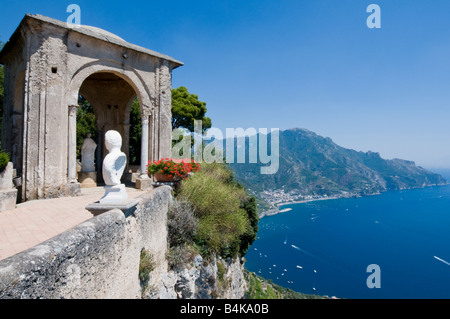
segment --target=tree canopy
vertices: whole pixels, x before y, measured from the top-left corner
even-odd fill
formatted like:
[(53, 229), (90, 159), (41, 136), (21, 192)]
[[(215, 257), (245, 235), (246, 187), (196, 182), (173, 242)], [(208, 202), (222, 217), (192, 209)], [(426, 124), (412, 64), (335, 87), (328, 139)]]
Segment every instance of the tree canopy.
[(207, 110), (206, 107), (206, 102), (199, 101), (198, 95), (189, 93), (187, 87), (181, 86), (176, 89), (172, 89), (172, 129), (181, 128), (185, 128), (192, 132), (194, 131), (194, 120), (202, 120), (202, 133), (211, 127), (211, 119), (205, 116)]

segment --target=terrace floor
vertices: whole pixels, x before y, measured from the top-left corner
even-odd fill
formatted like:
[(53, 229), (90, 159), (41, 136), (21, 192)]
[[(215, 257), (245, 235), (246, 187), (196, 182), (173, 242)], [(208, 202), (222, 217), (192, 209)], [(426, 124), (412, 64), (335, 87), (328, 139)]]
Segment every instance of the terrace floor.
[[(103, 187), (97, 187), (93, 188), (81, 188), (81, 195), (74, 197), (64, 197), (52, 199), (35, 200), (18, 204), (15, 209), (0, 212), (0, 260), (4, 259), (32, 247), (49, 239), (93, 217), (91, 213), (85, 209), (86, 206), (97, 201), (103, 196), (104, 192)], [(127, 187), (127, 193), (130, 199), (136, 198), (145, 192), (131, 187)]]

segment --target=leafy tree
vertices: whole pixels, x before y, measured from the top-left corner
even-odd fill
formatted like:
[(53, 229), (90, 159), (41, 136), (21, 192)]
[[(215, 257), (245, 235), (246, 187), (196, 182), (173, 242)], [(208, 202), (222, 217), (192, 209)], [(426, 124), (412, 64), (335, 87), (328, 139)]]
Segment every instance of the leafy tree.
[[(179, 128), (185, 128), (192, 132), (194, 131), (194, 120), (202, 120), (202, 132), (204, 132), (211, 127), (211, 119), (205, 116), (207, 110), (205, 102), (199, 101), (197, 95), (189, 93), (186, 87), (182, 86), (176, 89), (172, 89), (172, 130)], [(130, 164), (140, 164), (141, 138), (141, 122), (139, 102), (137, 98), (132, 105), (130, 116), (130, 139), (129, 143), (130, 149)], [(176, 144), (179, 141), (172, 141), (172, 145)]]
[(207, 111), (206, 106), (206, 102), (198, 101), (198, 95), (192, 94), (189, 93), (187, 87), (181, 86), (176, 89), (172, 89), (172, 129), (181, 128), (185, 128), (192, 132), (194, 131), (194, 120), (202, 120), (202, 133), (211, 127), (211, 119), (205, 116)]

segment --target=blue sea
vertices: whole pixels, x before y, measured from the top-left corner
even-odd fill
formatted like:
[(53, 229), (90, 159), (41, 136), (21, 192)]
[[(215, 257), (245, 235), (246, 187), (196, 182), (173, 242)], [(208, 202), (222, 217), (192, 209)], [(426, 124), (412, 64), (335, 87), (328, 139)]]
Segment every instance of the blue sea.
[[(378, 195), (359, 198), (326, 200), (282, 206), (283, 209), (292, 207), (291, 211), (272, 216), (260, 219), (258, 237), (248, 251), (246, 265), (247, 269), (278, 284), (303, 293), (332, 296), (342, 298), (450, 298), (450, 185), (398, 191), (391, 191)], [(369, 288), (368, 279), (371, 275), (370, 282), (379, 283), (379, 288)], [(378, 270), (368, 269), (368, 265), (378, 265)]]

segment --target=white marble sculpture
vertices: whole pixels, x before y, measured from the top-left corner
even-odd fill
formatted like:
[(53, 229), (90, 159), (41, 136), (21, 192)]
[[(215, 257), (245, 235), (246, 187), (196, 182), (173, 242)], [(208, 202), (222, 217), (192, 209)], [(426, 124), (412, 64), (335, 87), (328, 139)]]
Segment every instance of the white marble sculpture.
[(105, 146), (109, 152), (106, 156), (103, 161), (102, 173), (105, 184), (105, 195), (100, 200), (100, 204), (119, 204), (128, 199), (124, 184), (121, 184), (120, 180), (126, 166), (126, 156), (122, 151), (121, 153), (122, 139), (120, 133), (113, 130), (108, 130), (105, 135)]
[(95, 152), (97, 145), (93, 139), (92, 140), (91, 135), (89, 132), (84, 140), (81, 149), (81, 166), (82, 164), (81, 171), (84, 172), (95, 172), (95, 161), (94, 163)]

